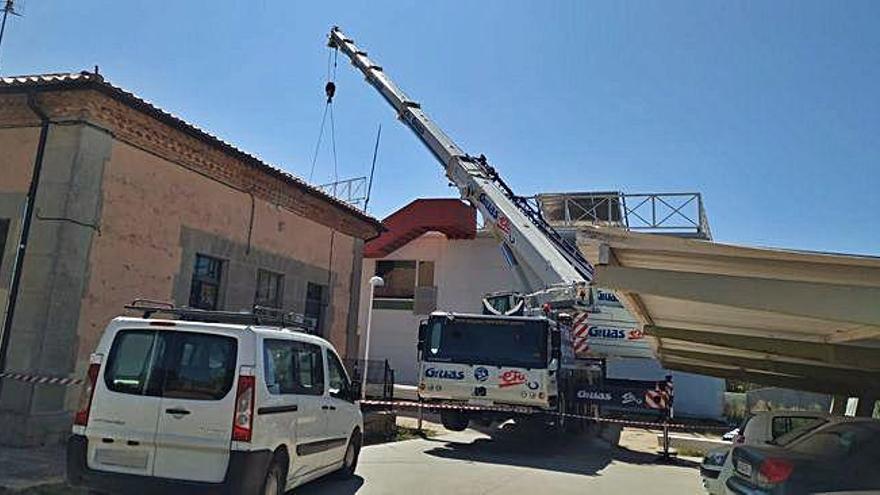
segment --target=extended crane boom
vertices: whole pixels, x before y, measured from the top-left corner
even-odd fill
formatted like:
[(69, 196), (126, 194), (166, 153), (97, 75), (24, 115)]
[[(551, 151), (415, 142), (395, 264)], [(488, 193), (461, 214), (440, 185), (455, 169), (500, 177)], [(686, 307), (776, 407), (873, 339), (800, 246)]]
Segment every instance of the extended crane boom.
[(329, 34), (328, 45), (348, 56), (354, 66), (364, 74), (367, 80), (397, 112), (399, 119), (406, 123), (421, 141), (441, 163), (449, 180), (459, 189), (461, 197), (475, 206), (501, 239), (503, 249), (509, 260), (516, 268), (534, 304), (574, 302), (582, 300), (585, 294), (584, 287), (592, 281), (593, 267), (578, 251), (547, 223), (538, 210), (521, 197), (517, 196), (482, 155), (475, 157), (464, 152), (423, 111), (420, 104), (411, 99), (387, 76), (382, 67), (372, 61), (351, 39), (344, 35), (338, 27), (334, 27)]

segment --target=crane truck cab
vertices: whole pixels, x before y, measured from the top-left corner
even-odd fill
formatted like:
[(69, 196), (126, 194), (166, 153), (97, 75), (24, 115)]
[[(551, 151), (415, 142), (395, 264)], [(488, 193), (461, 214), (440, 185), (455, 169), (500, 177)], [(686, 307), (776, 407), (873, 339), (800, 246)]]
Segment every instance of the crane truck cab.
[[(419, 357), (419, 399), (429, 407), (433, 404), (491, 407), (501, 406), (505, 411), (440, 408), (441, 421), (446, 428), (453, 431), (463, 431), (471, 420), (487, 423), (505, 420), (515, 416), (574, 411), (577, 406), (572, 399), (578, 386), (590, 383), (598, 377), (596, 367), (576, 363), (568, 327), (553, 319), (542, 316), (513, 316), (435, 312), (420, 324), (418, 345)], [(544, 415), (549, 419), (559, 419), (558, 415)]]

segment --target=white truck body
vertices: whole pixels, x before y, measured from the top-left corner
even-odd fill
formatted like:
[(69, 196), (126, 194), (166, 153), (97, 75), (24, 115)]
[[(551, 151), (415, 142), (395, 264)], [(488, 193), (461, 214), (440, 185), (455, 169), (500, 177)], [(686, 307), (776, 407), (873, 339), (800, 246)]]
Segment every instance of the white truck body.
[[(465, 364), (426, 362), (420, 362), (419, 396), (424, 400), (438, 400), (446, 402), (462, 402), (469, 405), (482, 406), (508, 405), (533, 407), (543, 409), (550, 409), (550, 398), (557, 396), (557, 379), (545, 369), (532, 369), (484, 364)], [(486, 391), (484, 395), (475, 395), (478, 390)]]

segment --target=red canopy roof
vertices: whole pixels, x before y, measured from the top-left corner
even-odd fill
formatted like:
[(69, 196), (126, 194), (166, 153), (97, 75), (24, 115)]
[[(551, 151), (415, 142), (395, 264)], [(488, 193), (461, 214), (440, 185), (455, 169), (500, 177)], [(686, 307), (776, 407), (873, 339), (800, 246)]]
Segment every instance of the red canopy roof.
[(476, 210), (459, 199), (417, 199), (385, 218), (382, 223), (387, 230), (378, 237), (366, 243), (363, 254), (367, 258), (379, 258), (384, 257), (425, 233), (431, 231), (436, 231), (444, 234), (450, 239), (473, 239), (476, 234)]

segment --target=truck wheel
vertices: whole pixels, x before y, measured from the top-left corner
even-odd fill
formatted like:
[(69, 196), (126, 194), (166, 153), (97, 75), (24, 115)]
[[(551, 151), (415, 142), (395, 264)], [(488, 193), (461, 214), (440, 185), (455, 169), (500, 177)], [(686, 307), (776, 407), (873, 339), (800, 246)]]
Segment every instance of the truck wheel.
[(468, 417), (463, 413), (459, 411), (444, 410), (440, 413), (442, 426), (448, 430), (458, 432), (463, 431), (468, 427), (469, 421)]

